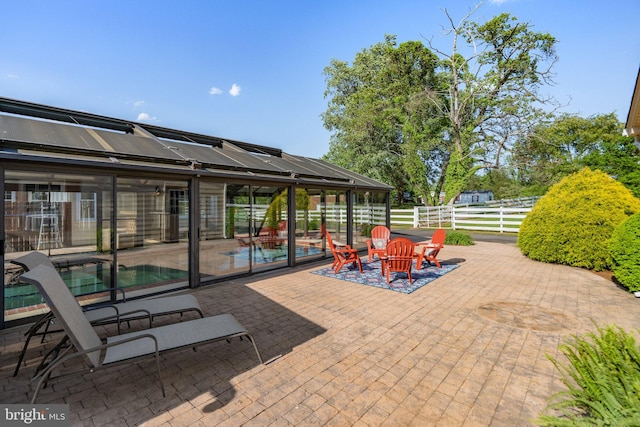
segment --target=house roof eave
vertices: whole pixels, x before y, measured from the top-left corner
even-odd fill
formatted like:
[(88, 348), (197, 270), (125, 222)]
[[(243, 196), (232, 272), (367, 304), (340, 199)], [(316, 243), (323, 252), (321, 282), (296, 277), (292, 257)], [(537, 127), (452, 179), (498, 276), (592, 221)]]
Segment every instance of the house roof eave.
[(625, 127), (623, 134), (634, 138), (637, 144), (640, 144), (640, 69), (639, 69), (633, 93)]

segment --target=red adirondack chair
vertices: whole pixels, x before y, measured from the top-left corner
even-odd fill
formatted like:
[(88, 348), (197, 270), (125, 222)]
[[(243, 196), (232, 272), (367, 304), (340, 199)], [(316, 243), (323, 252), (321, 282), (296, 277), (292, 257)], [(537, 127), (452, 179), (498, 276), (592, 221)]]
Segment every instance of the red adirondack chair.
[(264, 249), (273, 249), (280, 246), (284, 240), (278, 236), (278, 232), (274, 228), (269, 226), (266, 226), (261, 229), (257, 240), (260, 242), (260, 247)]
[(410, 283), (412, 283), (411, 269), (414, 258), (415, 243), (408, 239), (403, 237), (402, 237), (391, 240), (388, 244), (386, 250), (386, 255), (381, 258), (382, 262), (382, 270), (386, 277), (387, 283), (390, 283), (390, 272), (403, 272), (407, 274)]
[(371, 234), (371, 238), (366, 241), (368, 248), (368, 258), (370, 262), (373, 261), (374, 256), (378, 256), (378, 258), (385, 254), (387, 244), (389, 243), (391, 232), (386, 226), (378, 225), (372, 229)]
[(432, 262), (435, 263), (438, 268), (441, 268), (441, 263), (437, 260), (437, 256), (439, 252), (444, 246), (444, 242), (446, 238), (446, 231), (443, 229), (436, 229), (433, 234), (431, 241), (423, 245), (419, 243), (416, 246), (416, 253), (418, 250), (423, 251), (423, 255), (418, 257), (417, 265), (417, 269), (422, 269), (422, 262), (425, 261), (429, 264)]
[(331, 250), (334, 257), (334, 261), (331, 267), (333, 268), (336, 274), (344, 265), (352, 263), (354, 268), (357, 264), (361, 273), (363, 272), (361, 261), (358, 255), (357, 249), (352, 249), (348, 244), (343, 247), (338, 247), (334, 244), (330, 235), (328, 231), (326, 231), (325, 234), (327, 241), (327, 245)]

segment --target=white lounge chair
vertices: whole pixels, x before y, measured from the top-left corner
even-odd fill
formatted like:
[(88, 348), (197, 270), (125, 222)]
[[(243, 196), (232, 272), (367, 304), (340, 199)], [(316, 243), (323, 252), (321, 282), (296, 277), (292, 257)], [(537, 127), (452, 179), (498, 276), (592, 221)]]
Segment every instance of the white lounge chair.
[[(45, 266), (38, 266), (19, 277), (21, 281), (35, 285), (42, 295), (66, 333), (71, 343), (68, 347), (61, 349), (36, 377), (38, 381), (31, 403), (35, 403), (42, 386), (51, 380), (74, 375), (81, 375), (119, 364), (132, 362), (145, 357), (154, 357), (163, 395), (166, 396), (165, 390), (160, 371), (159, 353), (186, 348), (194, 348), (200, 345), (221, 340), (229, 340), (235, 337), (246, 337), (251, 341), (260, 363), (262, 359), (254, 340), (248, 332), (231, 314), (225, 314), (201, 318), (110, 337), (103, 344), (79, 305), (55, 269)], [(83, 365), (82, 369), (52, 377), (55, 368), (76, 358)]]
[[(150, 328), (155, 317), (172, 314), (181, 314), (192, 311), (197, 313), (201, 317), (205, 317), (196, 298), (192, 295), (186, 294), (128, 301), (125, 300), (116, 304), (111, 304), (94, 307), (84, 308), (86, 318), (94, 325), (117, 323), (120, 334), (120, 323), (140, 319), (148, 319)], [(17, 375), (32, 337), (38, 335), (44, 336), (47, 334), (61, 331), (50, 331), (49, 327), (54, 320), (53, 311), (40, 316), (25, 334), (26, 340), (18, 360), (13, 376)], [(26, 271), (32, 270), (40, 265), (44, 265), (55, 270), (54, 264), (45, 254), (36, 251), (11, 261), (11, 262), (20, 266)]]

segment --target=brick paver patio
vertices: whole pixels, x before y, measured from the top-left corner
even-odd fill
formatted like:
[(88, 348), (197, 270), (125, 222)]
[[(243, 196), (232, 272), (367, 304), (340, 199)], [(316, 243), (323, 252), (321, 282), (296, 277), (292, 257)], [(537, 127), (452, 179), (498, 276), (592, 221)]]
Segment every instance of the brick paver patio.
[[(54, 383), (42, 391), (40, 403), (69, 403), (74, 425), (259, 426), (527, 426), (541, 412), (548, 397), (562, 388), (558, 375), (544, 354), (558, 356), (557, 345), (572, 334), (595, 329), (592, 320), (602, 325), (615, 323), (629, 330), (640, 325), (640, 301), (600, 276), (575, 268), (534, 262), (522, 256), (514, 245), (480, 242), (470, 247), (446, 246), (439, 259), (461, 266), (410, 295), (327, 278), (309, 273), (327, 263), (298, 267), (201, 288), (194, 292), (208, 315), (231, 312), (252, 332), (267, 364), (259, 366), (250, 343), (236, 340), (165, 355), (161, 363), (168, 396), (163, 399), (151, 360)], [(53, 340), (29, 350), (29, 365), (15, 378), (11, 377), (26, 326), (0, 332), (0, 403), (26, 403), (33, 393), (29, 377), (36, 355), (51, 347)], [(100, 328), (102, 336), (114, 330)]]

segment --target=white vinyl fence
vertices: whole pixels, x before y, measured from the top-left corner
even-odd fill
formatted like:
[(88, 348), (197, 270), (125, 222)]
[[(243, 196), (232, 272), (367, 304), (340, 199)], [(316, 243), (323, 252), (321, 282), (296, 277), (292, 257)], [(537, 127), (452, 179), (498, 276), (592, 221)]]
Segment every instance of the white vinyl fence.
[[(390, 209), (391, 225), (402, 225), (417, 228), (438, 228), (443, 227), (455, 229), (518, 233), (521, 222), (532, 208), (538, 198), (521, 198), (508, 200), (490, 201), (483, 205), (475, 205), (417, 206), (412, 209)], [(385, 208), (378, 206), (355, 206), (354, 211), (354, 218), (356, 223), (363, 224), (383, 224), (385, 220)], [(331, 222), (344, 223), (347, 219), (345, 206), (335, 206), (326, 209), (326, 221)], [(309, 220), (321, 222), (321, 210), (307, 211)], [(262, 218), (266, 212), (268, 206), (254, 206), (255, 218)], [(304, 211), (297, 214), (299, 218), (303, 217)]]
[(430, 228), (449, 227), (453, 229), (461, 229), (482, 231), (507, 232), (517, 233), (522, 221), (539, 198), (523, 198), (519, 199), (492, 201), (483, 206), (461, 205), (453, 205), (429, 207), (419, 206), (409, 209), (391, 209), (391, 225), (407, 225), (417, 228)]
[(460, 229), (486, 231), (513, 232), (515, 233), (519, 232), (519, 227), (526, 215), (533, 208), (529, 207), (521, 207), (517, 208), (511, 207), (474, 207), (457, 208), (453, 207), (451, 223), (453, 229)]

